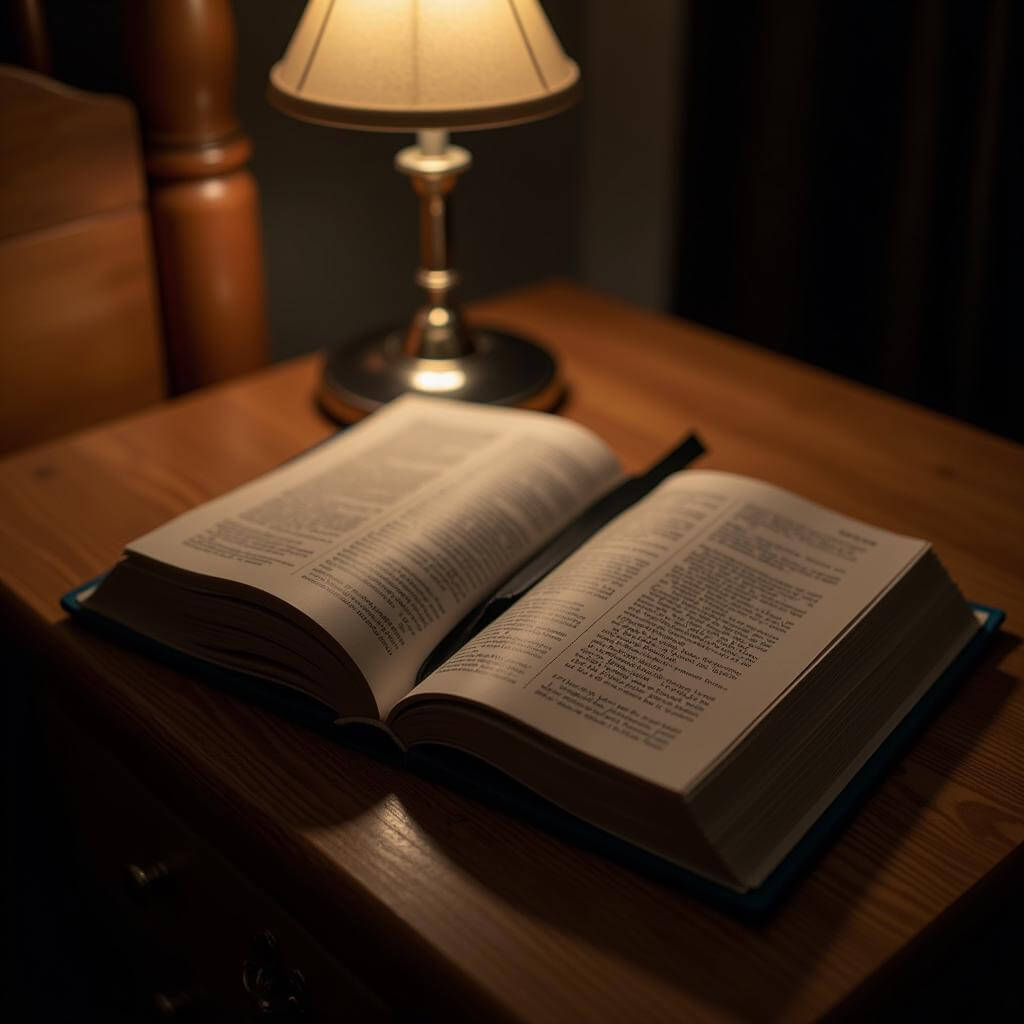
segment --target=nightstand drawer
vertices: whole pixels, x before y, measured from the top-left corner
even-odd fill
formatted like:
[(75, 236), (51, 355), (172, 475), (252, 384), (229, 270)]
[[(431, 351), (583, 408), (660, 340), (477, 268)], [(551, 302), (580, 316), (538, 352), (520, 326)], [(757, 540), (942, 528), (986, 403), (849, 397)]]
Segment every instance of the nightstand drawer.
[(247, 1021), (262, 1013), (261, 1020), (379, 1020), (391, 1017), (384, 1003), (318, 943), (293, 917), (177, 818), (117, 760), (59, 710), (51, 707), (49, 718), (54, 755), (58, 757), (83, 876), (82, 891), (95, 941), (103, 945), (100, 987), (112, 1004), (135, 1013), (153, 1013), (160, 1019)]

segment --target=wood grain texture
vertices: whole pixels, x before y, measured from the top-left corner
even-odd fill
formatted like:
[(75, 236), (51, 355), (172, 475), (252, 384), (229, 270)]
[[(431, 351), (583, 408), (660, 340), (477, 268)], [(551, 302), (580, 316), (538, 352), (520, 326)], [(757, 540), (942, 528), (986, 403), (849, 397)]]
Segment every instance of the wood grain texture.
[(134, 112), (126, 99), (83, 94), (21, 69), (0, 69), (0, 451), (7, 451), (143, 407), (165, 395), (163, 346), (160, 339), (156, 281)]
[(32, 72), (4, 66), (0, 70), (0, 239), (63, 224), (71, 220), (138, 205), (144, 200), (144, 185), (134, 112), (130, 103), (121, 97), (93, 95), (63, 85)]
[(342, 747), (60, 620), (58, 595), (107, 567), (128, 539), (267, 469), (330, 432), (311, 404), (319, 360), (305, 358), (0, 462), (0, 545), (5, 615), (25, 642), (50, 659), (54, 694), (135, 769), (165, 801), (299, 920), (335, 956), (398, 1006), (455, 1009), (481, 1019), (566, 1020), (814, 1019), (859, 997), (920, 950), (1020, 864), (1011, 858), (1024, 838), (1024, 657), (1017, 634), (1024, 612), (1024, 451), (1013, 444), (702, 329), (636, 310), (568, 285), (553, 284), (485, 303), (470, 312), (544, 340), (560, 353), (572, 391), (564, 413), (602, 433), (633, 471), (665, 451), (686, 429), (697, 428), (710, 450), (702, 465), (756, 475), (881, 525), (930, 538), (968, 596), (1009, 610), (1008, 632), (770, 924), (753, 929), (705, 908), (682, 893), (362, 753)]
[(5, 338), (0, 347), (0, 451), (16, 448), (144, 407), (164, 397), (164, 367), (148, 223), (144, 210), (135, 208), (78, 220), (63, 226), (0, 242), (0, 310)]

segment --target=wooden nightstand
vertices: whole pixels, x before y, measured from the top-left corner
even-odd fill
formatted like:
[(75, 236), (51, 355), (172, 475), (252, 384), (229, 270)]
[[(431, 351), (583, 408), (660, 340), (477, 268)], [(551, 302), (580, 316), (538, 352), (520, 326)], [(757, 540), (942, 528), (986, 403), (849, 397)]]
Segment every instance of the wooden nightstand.
[[(242, 983), (242, 964), (268, 928), (278, 940), (278, 986), (294, 967), (304, 973), (313, 1020), (447, 1014), (482, 1020), (617, 1020), (806, 1019), (867, 1008), (922, 969), (970, 915), (987, 913), (1020, 881), (1024, 825), (1024, 652), (1008, 633), (770, 923), (753, 929), (708, 909), (684, 894), (367, 755), (336, 744), (65, 622), (57, 603), (61, 594), (111, 565), (126, 542), (189, 506), (251, 478), (325, 436), (331, 429), (311, 404), (320, 361), (310, 357), (9, 458), (0, 465), (0, 555), (7, 621), (46, 689), (54, 737), (102, 906), (117, 917), (116, 933), (156, 969), (139, 987), (168, 996), (201, 990), (226, 1015), (253, 1011)], [(1011, 443), (691, 325), (640, 312), (572, 286), (554, 284), (486, 303), (476, 312), (549, 342), (561, 355), (572, 391), (564, 412), (605, 436), (630, 471), (639, 469), (693, 427), (711, 451), (701, 464), (758, 476), (881, 526), (930, 538), (968, 597), (1006, 608), (1011, 631), (1024, 617), (1024, 450)], [(129, 864), (141, 869), (142, 893), (125, 895)]]

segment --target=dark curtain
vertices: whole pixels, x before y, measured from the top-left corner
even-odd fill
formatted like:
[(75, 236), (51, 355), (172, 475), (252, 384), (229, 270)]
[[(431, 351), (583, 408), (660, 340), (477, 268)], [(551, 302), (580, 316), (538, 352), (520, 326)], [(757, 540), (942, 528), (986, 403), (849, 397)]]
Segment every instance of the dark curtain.
[(1024, 299), (1021, 65), (1023, 5), (1011, 2), (824, 2), (777, 0), (753, 3), (693, 1), (684, 100), (685, 117), (676, 303), (678, 313), (1022, 440)]

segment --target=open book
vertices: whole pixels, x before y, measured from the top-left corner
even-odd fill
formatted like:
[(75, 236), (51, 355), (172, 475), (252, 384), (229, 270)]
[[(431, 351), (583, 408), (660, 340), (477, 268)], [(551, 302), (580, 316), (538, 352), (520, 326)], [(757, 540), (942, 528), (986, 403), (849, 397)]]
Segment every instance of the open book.
[(674, 472), (582, 542), (572, 527), (588, 509), (606, 512), (630, 489), (614, 456), (594, 435), (570, 421), (541, 414), (408, 396), (290, 463), (137, 539), (102, 583), (78, 596), (82, 608), (178, 651), (309, 695), (333, 709), (338, 721), (378, 722), (404, 749), (421, 743), (451, 746), (484, 760), (579, 818), (741, 893), (760, 885), (908, 711), (976, 634), (978, 621), (926, 542), (899, 536), (840, 515), (762, 482), (718, 471)]

